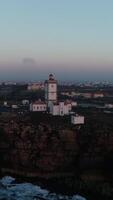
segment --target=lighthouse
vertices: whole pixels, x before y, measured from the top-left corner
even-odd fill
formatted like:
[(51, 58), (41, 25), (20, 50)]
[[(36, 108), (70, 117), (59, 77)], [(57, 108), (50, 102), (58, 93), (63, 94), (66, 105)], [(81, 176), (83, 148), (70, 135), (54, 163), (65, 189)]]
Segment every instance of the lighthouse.
[(48, 80), (45, 81), (45, 100), (48, 106), (50, 104), (48, 103), (55, 102), (57, 101), (57, 79), (56, 81), (53, 74), (50, 74)]

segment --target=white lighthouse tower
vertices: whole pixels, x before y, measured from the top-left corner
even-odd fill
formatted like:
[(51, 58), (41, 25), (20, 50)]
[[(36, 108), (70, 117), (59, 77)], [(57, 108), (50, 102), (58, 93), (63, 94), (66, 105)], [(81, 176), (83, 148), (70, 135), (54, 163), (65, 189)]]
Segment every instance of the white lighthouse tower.
[(49, 77), (49, 79), (45, 81), (45, 100), (47, 103), (48, 106), (50, 104), (48, 103), (55, 102), (57, 101), (57, 82), (54, 77), (53, 74), (50, 74)]

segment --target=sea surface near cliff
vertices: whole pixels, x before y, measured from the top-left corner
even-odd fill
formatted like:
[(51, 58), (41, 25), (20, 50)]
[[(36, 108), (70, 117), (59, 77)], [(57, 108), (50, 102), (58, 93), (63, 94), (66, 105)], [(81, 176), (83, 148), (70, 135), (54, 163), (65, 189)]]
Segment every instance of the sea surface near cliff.
[(15, 179), (9, 176), (6, 176), (1, 179), (0, 180), (0, 200), (86, 200), (85, 198), (79, 195), (76, 195), (76, 194), (72, 196), (58, 194), (49, 192), (48, 190), (44, 189), (43, 190), (40, 186), (34, 185), (30, 183), (16, 183)]

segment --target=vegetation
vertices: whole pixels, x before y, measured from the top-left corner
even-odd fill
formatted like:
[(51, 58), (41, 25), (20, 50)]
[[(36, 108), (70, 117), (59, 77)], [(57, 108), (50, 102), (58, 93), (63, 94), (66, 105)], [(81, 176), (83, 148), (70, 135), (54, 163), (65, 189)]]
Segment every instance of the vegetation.
[[(70, 122), (70, 116), (63, 117), (50, 115), (47, 113), (20, 113), (16, 112), (4, 113), (1, 112), (0, 119), (0, 161), (1, 165), (0, 167), (2, 174), (4, 169), (9, 168), (17, 171), (16, 175), (20, 174), (25, 177), (36, 177), (42, 183), (47, 184), (47, 186), (58, 191), (64, 191), (64, 193), (71, 193), (76, 192), (85, 195), (89, 200), (98, 199), (103, 199), (107, 200), (113, 199), (113, 113), (104, 113), (103, 108), (89, 107), (84, 107), (78, 106), (72, 110), (85, 116), (85, 125), (81, 126), (73, 126)], [(32, 92), (28, 92), (25, 86), (14, 86), (14, 88), (10, 91), (9, 96), (3, 93), (3, 87), (0, 94), (2, 104), (4, 100), (20, 102), (23, 99), (35, 100), (39, 98), (44, 98), (44, 91)], [(107, 101), (112, 102), (112, 97), (107, 97), (99, 99), (85, 99), (80, 97), (76, 99), (72, 99), (82, 103), (98, 103), (103, 106)], [(105, 88), (105, 92), (109, 94), (110, 88)], [(69, 90), (77, 89), (73, 87)], [(62, 91), (62, 86), (59, 90)], [(67, 87), (66, 90), (70, 88)]]

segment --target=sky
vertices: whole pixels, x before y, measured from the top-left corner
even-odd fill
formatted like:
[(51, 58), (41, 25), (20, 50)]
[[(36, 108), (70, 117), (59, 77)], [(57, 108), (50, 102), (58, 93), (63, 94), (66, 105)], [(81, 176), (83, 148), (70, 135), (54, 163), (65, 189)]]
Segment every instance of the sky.
[(113, 0), (0, 0), (0, 80), (41, 80), (46, 78), (49, 73), (54, 73), (57, 77), (57, 79), (64, 80), (113, 80)]

